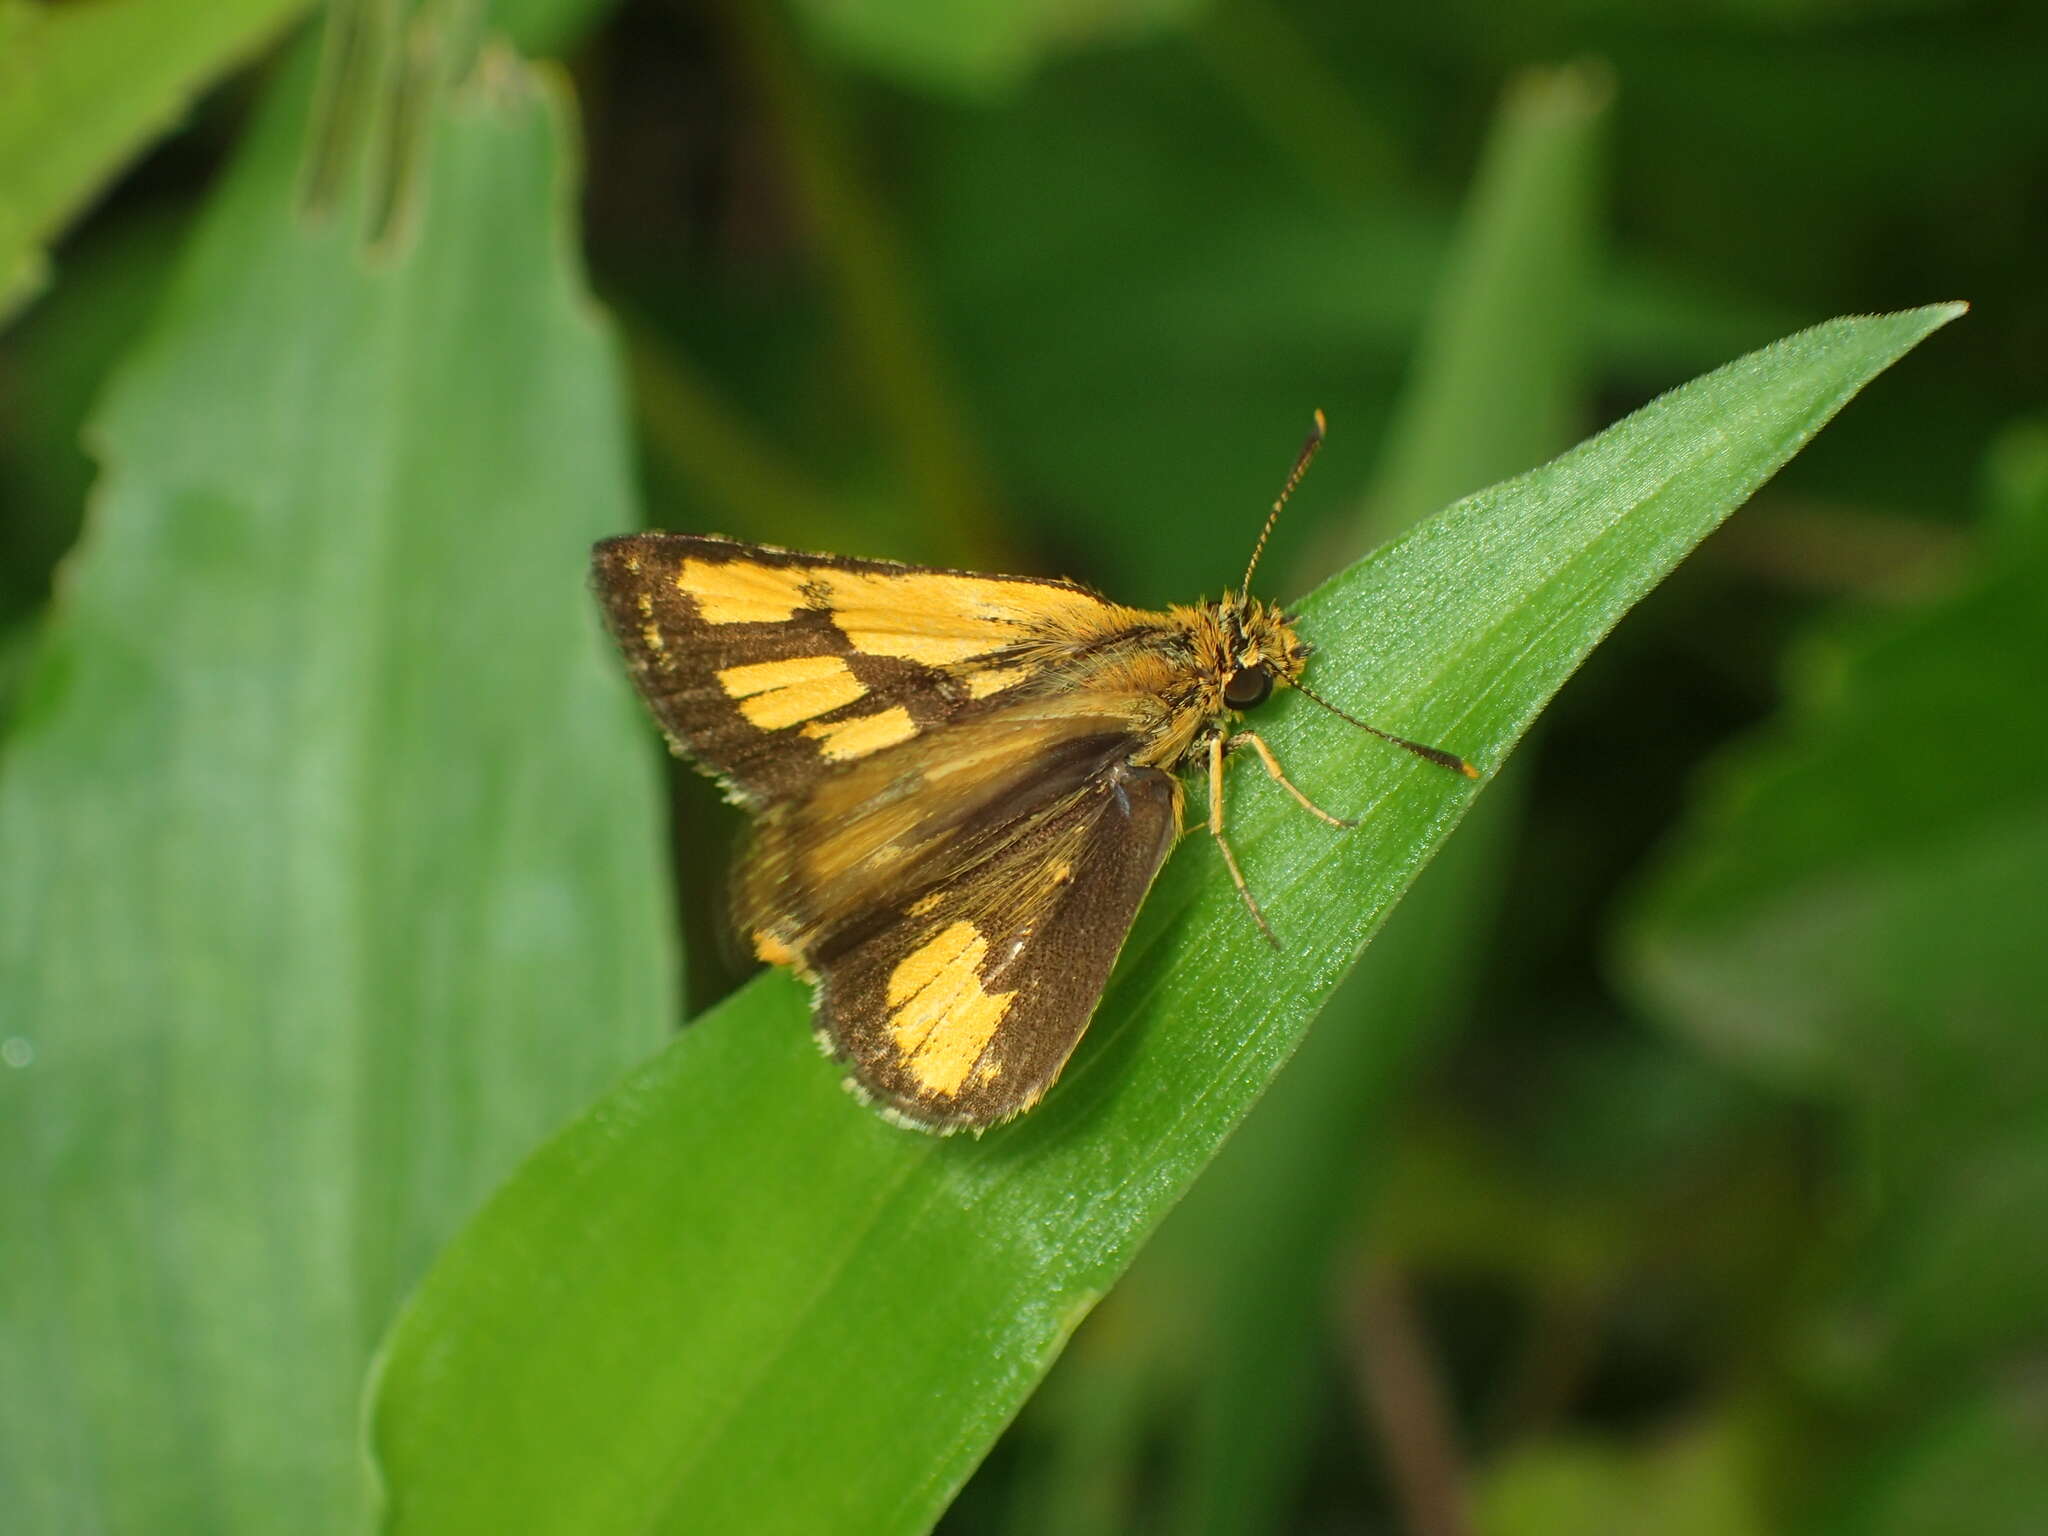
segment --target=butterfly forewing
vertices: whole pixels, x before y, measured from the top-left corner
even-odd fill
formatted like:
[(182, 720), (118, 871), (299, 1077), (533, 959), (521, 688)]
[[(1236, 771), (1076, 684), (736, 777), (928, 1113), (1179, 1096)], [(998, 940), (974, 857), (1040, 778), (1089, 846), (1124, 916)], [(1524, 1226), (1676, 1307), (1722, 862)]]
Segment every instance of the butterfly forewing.
[(757, 806), (798, 796), (826, 774), (894, 747), (1027, 682), (1033, 657), (1049, 644), (1069, 645), (1129, 626), (1137, 616), (1071, 583), (989, 576), (787, 551), (707, 536), (644, 533), (598, 545), (593, 562), (602, 603), (642, 691), (674, 747), (717, 773), (739, 797)]
[(1135, 764), (1149, 702), (1134, 713), (1129, 651), (1155, 638), (1161, 617), (1112, 604), (1076, 585), (809, 555), (703, 536), (644, 534), (599, 544), (594, 569), (607, 617), (670, 744), (716, 772), (755, 812), (754, 837), (738, 883), (739, 923), (762, 958), (790, 965), (817, 983), (816, 1028), (860, 1089), (903, 1121), (935, 1130), (988, 1125), (1029, 1108), (1057, 1074), (1085, 1029), (1141, 899), (1179, 831), (1181, 789), (1169, 774)]

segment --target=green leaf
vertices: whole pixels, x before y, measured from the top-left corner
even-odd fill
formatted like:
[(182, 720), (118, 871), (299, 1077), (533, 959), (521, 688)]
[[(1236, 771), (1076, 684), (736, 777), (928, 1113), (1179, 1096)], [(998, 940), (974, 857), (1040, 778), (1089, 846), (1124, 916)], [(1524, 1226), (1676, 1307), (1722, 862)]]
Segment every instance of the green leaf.
[(300, 68), (216, 200), (146, 344), (133, 354), (95, 425), (103, 478), (0, 763), (0, 1224), (0, 1479), (14, 1530), (342, 1531), (361, 1528), (359, 1397), (365, 1363), (396, 1305), (459, 1221), (539, 1137), (659, 1041), (674, 1004), (655, 776), (583, 584), (588, 540), (636, 521), (615, 371), (569, 255), (573, 194), (561, 109), (496, 56), (441, 124), (425, 222), (404, 258), (367, 266), (348, 222), (309, 230), (293, 207), (306, 75)]
[[(1260, 1094), (1386, 911), (1470, 803), (1469, 785), (1336, 723), (1295, 695), (1274, 706), (1269, 739), (1306, 789), (1366, 821), (1338, 836), (1249, 773), (1235, 779), (1232, 821), (1248, 870), (1286, 947), (1274, 955), (1247, 921), (1211, 850), (1193, 838), (1160, 878), (1091, 1032), (1062, 1083), (1030, 1117), (980, 1139), (937, 1140), (900, 1130), (850, 1102), (810, 1042), (803, 989), (782, 973), (765, 976), (709, 1015), (531, 1159), (442, 1258), (389, 1339), (371, 1404), (370, 1434), (395, 1530), (918, 1530), (934, 1519), (1086, 1313)], [(1543, 469), (1465, 500), (1328, 584), (1302, 605), (1303, 628), (1322, 648), (1316, 679), (1332, 698), (1496, 768), (1544, 703), (1623, 612), (1876, 374), (1960, 309), (1943, 307), (1819, 326), (1692, 383)]]
[(44, 277), (44, 246), (131, 156), (171, 125), (203, 88), (265, 46), (307, 6), (306, 0), (217, 0), (197, 7), (180, 0), (100, 0), (86, 6), (33, 0), (0, 0), (0, 321), (39, 287)]

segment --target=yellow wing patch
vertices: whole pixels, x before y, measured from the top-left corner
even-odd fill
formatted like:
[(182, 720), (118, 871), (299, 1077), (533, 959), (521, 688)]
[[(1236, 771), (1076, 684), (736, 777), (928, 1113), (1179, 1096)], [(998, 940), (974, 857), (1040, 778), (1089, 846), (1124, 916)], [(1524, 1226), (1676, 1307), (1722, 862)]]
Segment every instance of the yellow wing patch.
[(969, 635), (949, 635), (897, 630), (865, 629), (852, 625), (848, 615), (835, 612), (835, 618), (856, 648), (865, 654), (906, 660), (936, 667), (949, 665), (984, 653), (1010, 642), (1008, 634), (993, 636), (985, 632)]
[(967, 673), (964, 680), (969, 697), (974, 700), (986, 698), (1023, 682), (1031, 676), (1035, 669), (1029, 666), (1019, 666), (984, 668)]
[[(886, 990), (891, 1038), (902, 1055), (902, 1066), (926, 1094), (953, 1096), (968, 1079), (1015, 998), (1015, 993), (989, 993), (982, 985), (978, 969), (988, 953), (988, 942), (970, 921), (955, 922), (899, 962), (890, 974)], [(994, 1071), (984, 1071), (981, 1079), (992, 1077)]]
[(749, 560), (707, 560), (688, 557), (682, 561), (675, 578), (676, 587), (693, 600), (704, 623), (714, 625), (788, 621), (806, 604), (806, 573), (801, 569), (773, 566)]
[(837, 625), (859, 651), (936, 666), (959, 663), (1047, 632), (1092, 634), (1124, 620), (1127, 612), (1089, 593), (1049, 584), (1001, 580), (934, 572), (882, 572), (828, 569), (812, 572), (812, 579)]
[(739, 665), (722, 669), (714, 675), (729, 697), (739, 700), (741, 711), (749, 722), (767, 731), (809, 720), (863, 697), (866, 689), (841, 657), (817, 656)]
[(918, 733), (918, 728), (906, 706), (896, 706), (875, 713), (830, 723), (814, 723), (804, 727), (804, 734), (818, 739), (824, 756), (835, 761), (850, 761), (906, 740)]
[(860, 652), (943, 666), (1000, 648), (1036, 631), (1094, 631), (1124, 612), (1090, 593), (1049, 584), (920, 571), (871, 571), (780, 565), (745, 559), (709, 560), (692, 556), (681, 560), (673, 584), (691, 599), (706, 625), (786, 622), (806, 607), (824, 607)]

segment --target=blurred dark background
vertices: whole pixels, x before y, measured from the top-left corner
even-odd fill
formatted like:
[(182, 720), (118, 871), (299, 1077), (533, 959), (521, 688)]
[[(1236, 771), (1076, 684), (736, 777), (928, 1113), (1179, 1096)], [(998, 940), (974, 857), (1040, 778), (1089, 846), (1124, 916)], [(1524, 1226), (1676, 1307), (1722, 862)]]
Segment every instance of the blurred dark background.
[[(1267, 584), (1289, 596), (1424, 510), (1535, 462), (1697, 373), (1824, 317), (1967, 298), (1974, 312), (1883, 378), (1625, 623), (1559, 697), (1458, 870), (1431, 873), (1382, 941), (1401, 973), (1339, 996), (1302, 1062), (1100, 1312), (946, 1519), (944, 1530), (2028, 1532), (2048, 1524), (2047, 1134), (2038, 1093), (1989, 1112), (1953, 1026), (2035, 1073), (2048, 998), (2034, 945), (1944, 942), (2024, 914), (1987, 896), (1976, 851), (2048, 839), (2038, 764), (2042, 524), (2048, 501), (2048, 7), (1953, 0), (1730, 0), (1657, 8), (1590, 0), (1379, 8), (1316, 0), (976, 4), (530, 3), (500, 8), (570, 71), (585, 118), (585, 254), (631, 370), (650, 523), (842, 552), (1076, 576), (1134, 604), (1192, 600), (1234, 579), (1313, 407), (1329, 413), (1330, 443), (1275, 538)], [(146, 314), (269, 64), (219, 85), (65, 237), (51, 288), (0, 334), (0, 690), (7, 689), (86, 501), (85, 410)], [(1468, 279), (1514, 294), (1515, 256), (1485, 246), (1498, 228), (1533, 230), (1568, 274), (1490, 318)], [(1444, 359), (1460, 350), (1483, 380), (1546, 346), (1558, 359), (1511, 428), (1481, 430), (1503, 406)], [(693, 1008), (736, 984), (713, 900), (688, 911)], [(675, 826), (695, 869), (731, 827), (709, 789), (679, 777)], [(1983, 812), (1921, 817), (1915, 784), (1994, 778)], [(1523, 149), (1561, 132), (1565, 172), (1517, 191)], [(1922, 939), (1911, 986), (1887, 977), (1880, 952), (1900, 930)], [(1801, 831), (1838, 812), (1850, 832), (1801, 846)], [(2002, 629), (1969, 617), (1999, 600), (2022, 616)]]

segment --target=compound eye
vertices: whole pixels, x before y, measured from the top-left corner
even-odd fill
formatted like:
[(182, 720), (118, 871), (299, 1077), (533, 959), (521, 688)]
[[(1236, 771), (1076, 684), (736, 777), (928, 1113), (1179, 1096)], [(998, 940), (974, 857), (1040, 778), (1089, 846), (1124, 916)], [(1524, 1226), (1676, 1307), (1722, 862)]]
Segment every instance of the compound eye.
[(1226, 680), (1223, 691), (1224, 704), (1234, 710), (1248, 710), (1264, 702), (1270, 695), (1273, 684), (1272, 674), (1264, 664), (1237, 670)]

